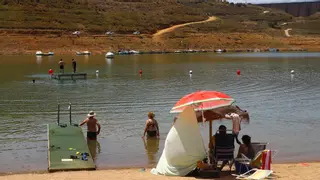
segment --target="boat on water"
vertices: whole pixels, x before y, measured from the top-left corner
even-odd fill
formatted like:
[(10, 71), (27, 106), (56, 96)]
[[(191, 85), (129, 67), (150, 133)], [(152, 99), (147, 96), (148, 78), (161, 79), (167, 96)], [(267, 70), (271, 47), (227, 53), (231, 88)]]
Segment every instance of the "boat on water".
[(129, 55), (136, 54), (140, 54), (140, 52), (139, 51), (131, 50), (128, 51), (126, 50), (122, 51), (119, 51), (118, 54), (121, 55)]
[(215, 51), (215, 52), (220, 53), (224, 52), (223, 51), (222, 49), (218, 49), (216, 50)]
[(256, 48), (256, 49), (253, 50), (253, 52), (261, 52), (261, 50)]
[(91, 52), (87, 51), (84, 51), (80, 52), (76, 52), (76, 55), (91, 55)]
[(139, 51), (131, 50), (130, 49), (129, 54), (139, 54), (140, 52)]
[(105, 55), (106, 58), (113, 58), (114, 57), (114, 53), (112, 52), (107, 52)]
[(279, 52), (279, 49), (275, 48), (269, 48), (268, 51), (271, 52)]
[(36, 54), (36, 56), (53, 56), (54, 54), (54, 52), (43, 53), (42, 51), (37, 51)]

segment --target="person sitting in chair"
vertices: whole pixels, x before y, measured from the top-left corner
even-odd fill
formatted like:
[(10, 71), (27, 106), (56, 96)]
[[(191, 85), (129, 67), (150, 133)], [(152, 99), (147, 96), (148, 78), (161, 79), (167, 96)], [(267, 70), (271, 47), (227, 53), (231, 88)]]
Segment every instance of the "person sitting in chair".
[[(251, 159), (253, 159), (255, 155), (255, 152), (252, 146), (251, 141), (251, 137), (248, 135), (244, 135), (243, 134), (242, 139), (243, 144), (240, 145), (238, 152), (237, 158), (242, 158), (242, 154), (248, 158)], [(245, 166), (244, 170), (249, 170), (252, 168), (246, 165), (240, 163), (242, 162), (236, 161), (235, 162), (236, 171), (239, 173), (244, 173), (239, 171), (241, 171), (242, 170), (241, 166)]]
[[(226, 126), (222, 125), (219, 126), (218, 134), (217, 132), (214, 136), (213, 135), (209, 144), (209, 149), (214, 150), (212, 149), (216, 149), (213, 151), (212, 151), (209, 153), (211, 157), (210, 158), (211, 162), (213, 162), (213, 157), (211, 156), (217, 156), (215, 155), (217, 147), (216, 147), (219, 143), (219, 146), (227, 147), (230, 146), (234, 146), (234, 144), (229, 144), (230, 141), (229, 140), (230, 136), (228, 136), (227, 131), (227, 130)], [(222, 170), (224, 166), (228, 163), (228, 160), (223, 160), (223, 162), (219, 169)], [(215, 163), (217, 163), (216, 161)]]
[(241, 156), (241, 154), (243, 154), (247, 157), (251, 159), (253, 159), (255, 155), (255, 153), (251, 143), (251, 137), (248, 135), (244, 135), (243, 134), (242, 139), (243, 144), (240, 145), (238, 153), (237, 158), (240, 158)]

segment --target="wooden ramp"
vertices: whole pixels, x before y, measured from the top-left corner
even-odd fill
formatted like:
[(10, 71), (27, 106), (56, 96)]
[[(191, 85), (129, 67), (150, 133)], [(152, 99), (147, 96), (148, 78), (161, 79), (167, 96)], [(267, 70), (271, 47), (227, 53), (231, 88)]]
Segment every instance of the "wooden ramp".
[(53, 74), (52, 77), (54, 79), (59, 79), (57, 80), (66, 79), (72, 79), (70, 80), (79, 79), (86, 79), (87, 77), (87, 73), (59, 73), (57, 74)]
[[(95, 164), (93, 160), (85, 139), (81, 128), (76, 126), (69, 125), (48, 124), (48, 171), (51, 172), (59, 171), (82, 170), (95, 170), (96, 168)], [(87, 161), (81, 160), (82, 156), (77, 154), (77, 152), (84, 153), (88, 153)], [(79, 159), (71, 159), (70, 157), (71, 155), (79, 157)]]

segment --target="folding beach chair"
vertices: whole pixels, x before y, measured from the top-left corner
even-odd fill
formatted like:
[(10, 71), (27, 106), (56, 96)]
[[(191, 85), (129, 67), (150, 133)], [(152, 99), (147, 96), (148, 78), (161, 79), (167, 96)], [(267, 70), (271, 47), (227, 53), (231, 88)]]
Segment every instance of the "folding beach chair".
[(223, 161), (227, 161), (229, 165), (230, 170), (230, 172), (234, 161), (234, 148), (235, 150), (234, 141), (234, 135), (232, 134), (226, 134), (226, 136), (221, 138), (218, 136), (216, 136), (215, 143), (214, 156), (214, 160), (216, 164), (216, 166), (219, 161), (225, 162)]
[[(238, 171), (242, 172), (242, 170), (248, 171), (250, 170), (250, 166), (254, 165), (254, 168), (261, 168), (262, 165), (260, 161), (261, 161), (260, 157), (261, 157), (262, 152), (266, 150), (262, 150), (258, 152), (253, 159), (251, 159), (247, 157), (243, 154), (240, 155), (243, 156), (239, 159), (234, 159), (240, 163), (240, 170)], [(272, 157), (270, 158), (272, 159), (274, 158), (278, 151), (276, 150), (271, 150)], [(246, 169), (241, 169), (244, 168)]]
[[(252, 159), (251, 159), (247, 157), (243, 154), (241, 154), (242, 158), (242, 162), (249, 163), (253, 162), (254, 161), (258, 160), (258, 159), (263, 152), (264, 151), (266, 150), (262, 150), (258, 152), (257, 152), (254, 158)], [(277, 153), (279, 151), (275, 150), (270, 150), (272, 155), (271, 159), (273, 159)]]
[(274, 172), (271, 170), (265, 170), (257, 169), (253, 169), (243, 174), (237, 175), (233, 174), (231, 175), (236, 176), (236, 179), (249, 180), (256, 180), (271, 179), (271, 177), (268, 177)]

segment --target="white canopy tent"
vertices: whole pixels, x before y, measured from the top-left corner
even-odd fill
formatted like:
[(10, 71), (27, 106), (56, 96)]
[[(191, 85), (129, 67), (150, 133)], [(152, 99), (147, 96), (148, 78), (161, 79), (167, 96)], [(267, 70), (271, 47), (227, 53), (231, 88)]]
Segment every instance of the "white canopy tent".
[(185, 176), (197, 167), (197, 161), (202, 160), (206, 157), (206, 152), (205, 148), (198, 124), (197, 118), (195, 112), (191, 106), (188, 106), (183, 112), (179, 114), (178, 118), (169, 132), (166, 139), (164, 149), (161, 156), (159, 161), (156, 167), (151, 170), (152, 173), (157, 175), (176, 176)]

